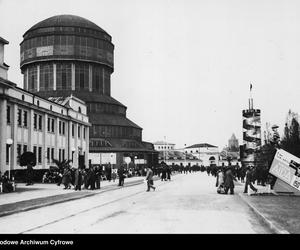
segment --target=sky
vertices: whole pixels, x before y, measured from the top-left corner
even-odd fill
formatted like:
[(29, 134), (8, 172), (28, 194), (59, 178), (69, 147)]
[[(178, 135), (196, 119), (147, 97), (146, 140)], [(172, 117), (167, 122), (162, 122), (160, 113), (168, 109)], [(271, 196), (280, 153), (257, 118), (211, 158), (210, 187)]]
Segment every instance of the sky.
[(111, 79), (111, 95), (127, 107), (127, 117), (143, 128), (143, 140), (150, 142), (165, 140), (176, 144), (177, 148), (198, 143), (209, 143), (224, 148), (233, 132), (242, 144), (242, 110), (248, 108), (249, 86), (253, 84), (252, 93), (254, 101), (254, 108), (261, 109), (262, 130), (267, 122), (279, 125), (279, 132), (282, 136), (287, 113), (289, 109), (300, 113), (300, 1), (268, 0), (87, 0), (83, 1), (75, 0), (0, 0), (0, 36), (9, 41), (5, 48), (5, 62), (10, 66), (8, 78), (22, 88), (22, 75), (19, 67), (20, 59), (20, 44), (24, 33), (36, 23), (55, 15), (66, 14), (78, 15), (90, 20), (102, 28), (112, 36), (112, 41), (115, 46), (114, 55), (114, 72)]

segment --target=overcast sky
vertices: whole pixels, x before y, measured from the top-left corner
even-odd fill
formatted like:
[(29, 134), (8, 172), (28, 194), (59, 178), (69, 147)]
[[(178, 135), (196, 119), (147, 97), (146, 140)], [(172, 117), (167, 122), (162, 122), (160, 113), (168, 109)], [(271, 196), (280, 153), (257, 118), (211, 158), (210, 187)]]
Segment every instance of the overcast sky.
[(228, 142), (230, 136), (234, 133), (242, 143), (242, 109), (248, 108), (249, 84), (253, 84), (254, 107), (262, 110), (262, 124), (264, 128), (266, 121), (280, 125), (279, 131), (281, 135), (288, 109), (300, 113), (300, 1), (268, 0), (101, 0), (47, 0), (0, 0), (0, 36), (11, 42), (6, 47), (5, 61), (10, 67), (8, 77), (22, 87), (22, 76), (19, 68), (20, 56), (20, 44), (24, 33), (36, 23), (54, 15), (65, 14), (77, 15), (90, 20), (109, 33), (115, 46), (114, 57), (114, 72), (112, 76), (112, 96), (128, 107), (127, 117), (143, 128), (143, 140), (152, 142), (165, 139), (169, 142), (176, 143), (176, 147), (206, 142), (223, 148)]

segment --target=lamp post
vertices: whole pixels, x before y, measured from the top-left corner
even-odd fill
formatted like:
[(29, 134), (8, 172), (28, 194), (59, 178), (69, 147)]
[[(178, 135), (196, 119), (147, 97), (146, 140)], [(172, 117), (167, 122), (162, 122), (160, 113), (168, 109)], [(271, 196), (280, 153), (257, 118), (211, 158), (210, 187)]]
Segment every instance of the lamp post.
[(184, 158), (185, 162), (184, 160), (185, 166), (186, 168), (186, 154), (185, 150), (186, 144), (184, 144)]
[(6, 140), (6, 144), (8, 145), (8, 150), (9, 150), (8, 154), (8, 158), (9, 172), (9, 181), (11, 177), (11, 145), (13, 144), (13, 140), (9, 138), (9, 139)]

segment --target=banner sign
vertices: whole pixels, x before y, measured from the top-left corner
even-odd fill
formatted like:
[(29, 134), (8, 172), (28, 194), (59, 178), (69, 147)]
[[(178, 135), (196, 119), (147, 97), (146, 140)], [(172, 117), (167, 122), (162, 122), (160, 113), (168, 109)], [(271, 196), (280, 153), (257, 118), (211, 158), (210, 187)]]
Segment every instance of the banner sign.
[(276, 153), (271, 166), (269, 172), (278, 178), (295, 188), (299, 190), (300, 190), (300, 178), (296, 175), (298, 166), (300, 166), (300, 159), (297, 157), (281, 149), (278, 149)]

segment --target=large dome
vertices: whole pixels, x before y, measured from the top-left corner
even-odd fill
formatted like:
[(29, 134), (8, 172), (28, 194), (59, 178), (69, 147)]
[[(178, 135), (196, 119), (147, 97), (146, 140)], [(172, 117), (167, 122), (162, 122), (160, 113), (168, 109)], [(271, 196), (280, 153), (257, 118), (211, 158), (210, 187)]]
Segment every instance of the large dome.
[(24, 35), (24, 36), (29, 32), (40, 28), (57, 27), (79, 27), (84, 28), (91, 29), (107, 33), (104, 30), (94, 23), (84, 18), (78, 16), (72, 15), (57, 15), (52, 17), (51, 17), (44, 20), (36, 24), (29, 29)]

